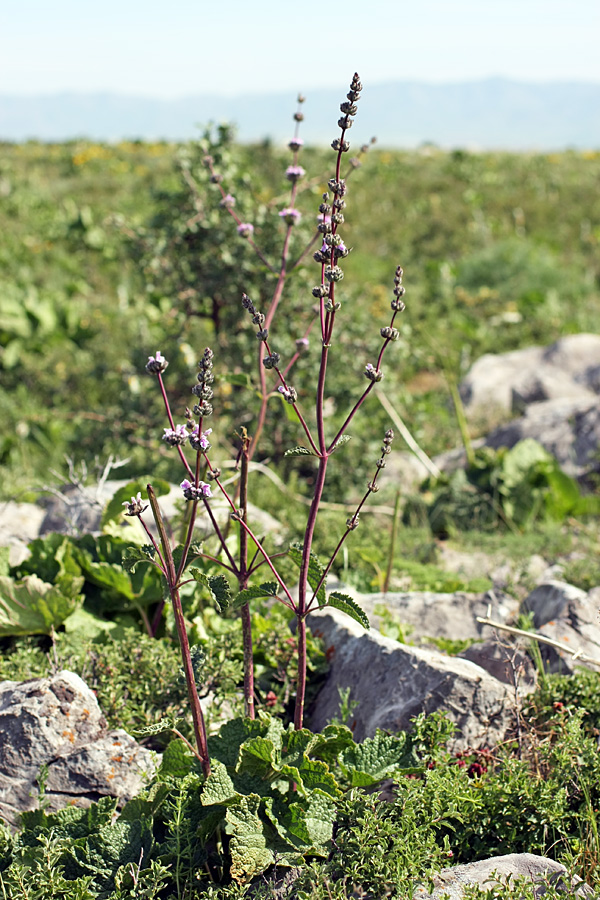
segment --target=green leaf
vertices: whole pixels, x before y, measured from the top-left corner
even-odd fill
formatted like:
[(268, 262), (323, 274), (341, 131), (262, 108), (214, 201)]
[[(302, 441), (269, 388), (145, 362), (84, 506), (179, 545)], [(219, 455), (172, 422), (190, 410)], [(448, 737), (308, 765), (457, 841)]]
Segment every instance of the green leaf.
[(157, 496), (162, 496), (168, 494), (171, 489), (171, 485), (166, 481), (162, 479), (156, 479), (151, 476), (141, 476), (126, 484), (116, 492), (108, 503), (101, 517), (101, 529), (112, 520), (120, 521), (123, 515), (124, 509), (123, 503), (130, 501), (132, 497), (137, 496), (137, 492), (141, 493), (143, 498), (147, 497), (147, 486), (150, 482)]
[(224, 575), (207, 575), (196, 567), (190, 567), (189, 572), (196, 581), (207, 588), (219, 612), (223, 612), (229, 607), (231, 600), (231, 591), (227, 580)]
[(351, 440), (351, 435), (347, 434), (342, 434), (330, 450), (330, 454), (334, 453), (341, 447)]
[(261, 799), (257, 794), (251, 794), (246, 797), (241, 797), (238, 805), (228, 808), (226, 816), (226, 831), (231, 837), (229, 848), (231, 856), (231, 863), (230, 874), (233, 880), (239, 883), (247, 882), (270, 866), (274, 861), (274, 854), (267, 846), (267, 837), (265, 825), (259, 815)]
[(318, 734), (314, 735), (315, 741), (307, 752), (314, 758), (321, 759), (331, 764), (336, 760), (340, 752), (345, 749), (354, 745), (354, 741), (351, 730), (347, 726), (339, 724), (329, 724)]
[(331, 840), (336, 813), (337, 806), (334, 800), (325, 793), (317, 789), (311, 792), (299, 802), (289, 803), (286, 809), (283, 802), (274, 803), (272, 809), (276, 810), (280, 825), (284, 826), (287, 838), (293, 846), (297, 847), (306, 853), (321, 855), (328, 851), (328, 845)]
[(341, 610), (363, 626), (368, 631), (370, 627), (369, 619), (362, 609), (358, 605), (355, 600), (348, 595), (335, 591), (330, 593), (326, 603), (319, 607), (320, 609), (328, 607), (332, 607)]
[(161, 780), (165, 780), (169, 778), (184, 778), (191, 772), (194, 767), (197, 759), (180, 739), (176, 739), (169, 742), (163, 753), (160, 768), (157, 777)]
[(339, 756), (340, 765), (351, 786), (370, 786), (397, 772), (407, 773), (422, 771), (422, 766), (414, 752), (411, 737), (404, 732), (392, 736), (378, 730), (374, 737), (365, 739), (361, 744), (354, 744), (345, 749)]
[(236, 791), (234, 784), (228, 773), (226, 766), (217, 760), (211, 760), (211, 772), (206, 781), (203, 787), (201, 798), (201, 802), (203, 806), (209, 806), (217, 804), (226, 805), (237, 801), (240, 795)]
[(84, 580), (82, 576), (61, 579), (61, 584), (56, 586), (46, 583), (35, 575), (29, 575), (17, 582), (6, 576), (0, 578), (0, 636), (20, 636), (30, 634), (49, 634), (53, 628), (59, 627), (83, 602), (83, 597), (80, 593)]
[(126, 572), (135, 572), (137, 565), (141, 563), (148, 563), (153, 561), (156, 554), (155, 547), (151, 544), (139, 546), (129, 546), (124, 550), (122, 565)]
[(186, 720), (180, 717), (169, 716), (162, 719), (158, 722), (131, 731), (132, 735), (139, 737), (143, 737), (152, 736), (170, 731), (178, 727), (178, 725)]
[(316, 454), (311, 450), (302, 446), (297, 446), (287, 450), (284, 454), (285, 457), (308, 456), (315, 456)]
[(80, 607), (66, 618), (63, 623), (66, 633), (71, 634), (76, 633), (80, 639), (93, 640), (103, 635), (107, 635), (112, 634), (114, 637), (123, 627), (116, 622), (104, 620), (92, 614), (85, 609)]
[[(311, 551), (310, 555), (308, 572), (307, 577), (308, 583), (314, 591), (321, 580), (324, 572), (324, 568), (317, 556)], [(296, 542), (291, 545), (288, 551), (289, 555), (296, 565), (300, 568), (302, 564), (303, 549), (301, 544)], [(316, 595), (319, 604), (325, 604), (325, 586), (323, 582), (319, 588)]]
[(147, 817), (151, 819), (155, 817), (158, 811), (167, 797), (169, 796), (170, 790), (169, 786), (164, 783), (155, 782), (148, 790), (127, 802), (119, 814), (119, 821), (134, 821)]
[(252, 381), (250, 377), (247, 373), (232, 373), (227, 372), (217, 375), (217, 381), (248, 388), (252, 388)]
[(254, 599), (259, 598), (269, 598), (277, 595), (279, 587), (278, 582), (268, 582), (257, 586), (252, 586), (239, 592), (234, 598), (231, 605), (231, 609), (237, 609)]
[(246, 774), (267, 779), (272, 776), (278, 764), (276, 748), (272, 740), (258, 736), (248, 740), (241, 746), (236, 770), (237, 774)]

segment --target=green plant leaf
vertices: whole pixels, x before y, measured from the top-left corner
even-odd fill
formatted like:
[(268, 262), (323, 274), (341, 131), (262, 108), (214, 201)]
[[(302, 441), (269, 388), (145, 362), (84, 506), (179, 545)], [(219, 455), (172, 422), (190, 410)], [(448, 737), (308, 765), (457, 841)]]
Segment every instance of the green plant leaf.
[(302, 446), (296, 446), (296, 447), (288, 449), (284, 454), (285, 457), (308, 456), (315, 456), (316, 454), (311, 450)]
[(201, 797), (201, 802), (203, 806), (209, 806), (217, 804), (226, 805), (230, 803), (238, 802), (240, 796), (237, 791), (225, 765), (217, 760), (211, 760), (211, 772), (204, 784)]
[(135, 572), (137, 565), (141, 563), (148, 563), (154, 561), (156, 553), (154, 546), (150, 544), (139, 546), (129, 546), (124, 550), (122, 565), (126, 572)]
[(252, 586), (239, 592), (234, 598), (231, 604), (231, 609), (236, 609), (256, 598), (268, 598), (277, 595), (279, 587), (278, 582), (269, 582), (256, 586)]
[(82, 576), (68, 578), (64, 575), (60, 585), (52, 585), (43, 581), (35, 575), (28, 575), (18, 582), (7, 576), (0, 577), (0, 636), (36, 634), (49, 634), (53, 628), (58, 628), (83, 602), (83, 597), (80, 593), (84, 580)]
[(368, 617), (358, 605), (355, 600), (348, 595), (335, 591), (330, 593), (326, 603), (319, 607), (320, 609), (328, 607), (332, 607), (341, 610), (363, 626), (365, 629), (369, 630), (370, 626)]
[(166, 481), (162, 479), (156, 479), (151, 476), (141, 476), (129, 482), (117, 491), (108, 503), (101, 517), (101, 528), (113, 521), (121, 521), (124, 508), (123, 504), (129, 501), (139, 493), (141, 493), (143, 498), (147, 497), (146, 487), (150, 482), (157, 496), (163, 496), (169, 493), (171, 489), (171, 485)]
[(389, 735), (377, 730), (374, 737), (365, 739), (361, 744), (353, 744), (342, 751), (339, 757), (340, 766), (351, 786), (369, 787), (396, 772), (409, 773), (422, 771), (422, 766), (414, 752), (411, 738), (405, 731), (395, 735)]
[(351, 440), (351, 435), (347, 434), (342, 434), (333, 446), (330, 451), (330, 455), (335, 452), (349, 441)]
[(190, 567), (189, 572), (196, 582), (200, 583), (208, 589), (211, 596), (216, 605), (219, 612), (223, 612), (229, 607), (231, 600), (231, 591), (227, 580), (224, 575), (207, 575), (196, 567)]
[(227, 809), (226, 818), (226, 831), (231, 837), (230, 843), (231, 863), (230, 874), (232, 879), (239, 883), (244, 883), (249, 881), (256, 875), (261, 873), (274, 862), (274, 854), (267, 846), (267, 837), (265, 825), (259, 814), (262, 799), (254, 793), (246, 797), (240, 797), (239, 804)]
[[(324, 568), (318, 557), (311, 551), (310, 556), (307, 578), (309, 586), (314, 590), (321, 580), (324, 572)], [(290, 545), (288, 553), (291, 558), (298, 567), (301, 568), (302, 562), (303, 549), (301, 544), (297, 542)], [(325, 604), (325, 585), (322, 583), (316, 595), (319, 604)]]
[(131, 734), (137, 737), (143, 737), (152, 736), (170, 731), (179, 726), (179, 724), (185, 721), (182, 717), (165, 717), (158, 722), (141, 728), (132, 730)]

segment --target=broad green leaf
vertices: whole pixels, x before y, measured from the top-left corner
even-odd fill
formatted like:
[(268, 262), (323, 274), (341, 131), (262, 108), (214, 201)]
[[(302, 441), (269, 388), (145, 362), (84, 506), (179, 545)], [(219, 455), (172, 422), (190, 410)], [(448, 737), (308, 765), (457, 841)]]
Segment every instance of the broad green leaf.
[(195, 768), (196, 758), (180, 739), (170, 741), (163, 753), (160, 768), (157, 776), (161, 781), (170, 778), (185, 778)]
[(288, 457), (305, 456), (315, 456), (315, 452), (311, 450), (302, 446), (297, 446), (286, 451), (285, 450), (284, 456)]
[(280, 804), (275, 804), (280, 822), (285, 827), (288, 838), (293, 845), (315, 854), (322, 855), (328, 851), (328, 845), (331, 840), (337, 805), (331, 797), (318, 789), (311, 792), (299, 802), (291, 802), (285, 811)]
[(275, 582), (269, 582), (256, 586), (252, 586), (241, 591), (234, 597), (231, 606), (232, 609), (236, 609), (257, 598), (268, 598), (277, 595), (279, 585)]
[(272, 776), (278, 764), (277, 753), (273, 741), (261, 736), (257, 736), (248, 740), (241, 746), (235, 773), (257, 776), (266, 779)]
[(351, 435), (344, 434), (340, 436), (340, 437), (333, 446), (330, 451), (330, 454), (334, 453), (341, 447), (351, 440)]
[(351, 730), (347, 726), (339, 724), (329, 724), (319, 733), (314, 735), (315, 741), (311, 746), (308, 752), (312, 758), (317, 758), (329, 763), (333, 763), (337, 758), (339, 753), (343, 750), (354, 745), (354, 741)]
[(232, 373), (227, 372), (217, 375), (217, 381), (248, 388), (252, 388), (252, 381), (250, 377), (247, 373)]
[(365, 739), (362, 743), (349, 746), (339, 756), (340, 765), (351, 786), (370, 786), (398, 771), (421, 771), (422, 767), (413, 751), (411, 739), (404, 731), (394, 736), (377, 731), (374, 737)]
[(231, 769), (236, 766), (241, 746), (249, 739), (260, 736), (271, 740), (278, 751), (281, 749), (284, 732), (283, 722), (278, 718), (274, 717), (251, 719), (243, 717), (237, 717), (225, 723), (220, 729), (218, 734), (209, 736), (208, 741), (210, 758), (214, 757)]
[(153, 819), (165, 800), (169, 796), (170, 790), (169, 786), (164, 783), (156, 782), (145, 792), (127, 802), (119, 814), (119, 821), (134, 821), (147, 817)]
[[(317, 556), (311, 550), (307, 578), (309, 586), (314, 590), (321, 580), (324, 572), (324, 568)], [(289, 548), (288, 553), (291, 558), (300, 569), (302, 565), (302, 545), (299, 543), (293, 543)], [(321, 584), (316, 596), (319, 604), (325, 604), (325, 585)]]
[[(171, 489), (171, 485), (166, 481), (162, 479), (155, 479), (150, 476), (141, 476), (126, 484), (115, 493), (103, 512), (101, 519), (101, 529), (109, 522), (114, 520), (121, 521), (124, 511), (124, 503), (129, 501), (139, 493), (141, 493), (143, 498), (147, 497), (147, 486), (150, 482), (157, 496), (163, 496), (169, 493)], [(149, 510), (148, 515), (152, 516)]]
[(331, 592), (325, 604), (318, 608), (332, 607), (341, 610), (363, 626), (367, 631), (370, 627), (369, 619), (362, 609), (358, 605), (355, 600), (348, 595), (338, 592)]
[(84, 580), (82, 576), (69, 578), (64, 576), (60, 586), (51, 585), (43, 581), (35, 575), (29, 575), (17, 582), (6, 576), (0, 578), (0, 636), (36, 634), (49, 634), (53, 628), (58, 628), (83, 602), (83, 597), (80, 593)]
[(156, 553), (154, 546), (150, 544), (139, 546), (128, 546), (124, 551), (122, 564), (125, 571), (134, 573), (139, 563), (148, 563), (154, 560)]
[(81, 639), (93, 640), (101, 635), (106, 635), (111, 634), (116, 635), (123, 627), (116, 622), (104, 620), (92, 614), (85, 609), (81, 607), (78, 608), (65, 619), (63, 623), (66, 633), (77, 633)]
[(222, 575), (207, 575), (196, 567), (190, 567), (189, 572), (196, 581), (206, 587), (216, 605), (219, 612), (223, 612), (229, 607), (231, 599), (231, 591), (227, 579)]
[(230, 803), (236, 802), (240, 795), (236, 791), (234, 784), (227, 771), (227, 767), (217, 760), (211, 760), (211, 772), (202, 789), (201, 802), (203, 806), (209, 806), (217, 804), (226, 805)]
[(226, 832), (231, 836), (229, 848), (231, 859), (230, 876), (238, 883), (246, 883), (269, 867), (274, 861), (273, 851), (267, 848), (267, 836), (265, 824), (259, 815), (261, 799), (258, 795), (252, 794), (247, 797), (241, 797), (238, 805), (228, 808), (226, 815)]

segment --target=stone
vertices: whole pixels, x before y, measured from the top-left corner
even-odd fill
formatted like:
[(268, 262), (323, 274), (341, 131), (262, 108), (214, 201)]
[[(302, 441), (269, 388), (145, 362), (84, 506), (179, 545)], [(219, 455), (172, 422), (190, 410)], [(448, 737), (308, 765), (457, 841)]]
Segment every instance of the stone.
[(584, 334), (564, 336), (547, 348), (536, 346), (501, 354), (486, 354), (475, 362), (460, 386), (461, 397), (470, 418), (482, 418), (486, 421), (500, 413), (504, 415), (522, 411), (531, 404), (549, 400), (564, 399), (590, 401), (600, 392), (600, 335)]
[(109, 731), (94, 694), (78, 675), (65, 670), (49, 677), (19, 683), (8, 681), (0, 683), (0, 815), (13, 829), (17, 826), (20, 812), (37, 808), (39, 779), (42, 766), (48, 767), (45, 798), (51, 811), (71, 804), (86, 807), (103, 796), (117, 797), (120, 806), (137, 794), (154, 774), (156, 755), (142, 747), (122, 729)]
[[(600, 663), (600, 623), (598, 619), (598, 610), (600, 606), (600, 587), (593, 588), (589, 593), (565, 582), (551, 580), (538, 585), (523, 601), (523, 611), (533, 613), (533, 624), (539, 634), (565, 644), (574, 651), (578, 651)], [(597, 671), (597, 666), (575, 658), (570, 654), (540, 642), (539, 647), (547, 671), (551, 673), (572, 674), (582, 665), (590, 667)]]
[(318, 731), (339, 714), (340, 690), (350, 689), (349, 700), (356, 703), (350, 724), (357, 742), (373, 735), (377, 729), (395, 732), (411, 729), (411, 719), (421, 713), (443, 712), (456, 724), (456, 732), (450, 746), (457, 750), (472, 747), (493, 746), (504, 739), (514, 720), (512, 693), (508, 687), (468, 660), (446, 656), (436, 651), (404, 645), (382, 635), (376, 630), (365, 631), (359, 624), (338, 610), (326, 609), (309, 616), (307, 621), (312, 632), (323, 639), (330, 664), (329, 675), (310, 712), (310, 728)]
[(509, 686), (514, 692), (515, 686), (519, 696), (526, 696), (534, 691), (537, 685), (537, 672), (531, 659), (524, 650), (520, 647), (518, 642), (510, 642), (508, 634), (504, 640), (499, 632), (497, 638), (474, 644), (457, 655), (461, 658), (469, 660), (482, 668), (495, 678)]
[(577, 876), (571, 876), (563, 865), (551, 859), (527, 853), (500, 856), (443, 869), (433, 878), (433, 890), (430, 894), (423, 886), (418, 887), (413, 896), (417, 900), (462, 900), (467, 888), (477, 886), (484, 890), (490, 890), (495, 886), (513, 882), (518, 877), (536, 886), (534, 892), (536, 898), (545, 896), (548, 884), (571, 897), (591, 897), (595, 893)]
[(9, 547), (9, 562), (12, 567), (18, 565), (28, 556), (27, 544), (38, 536), (45, 515), (44, 510), (35, 504), (9, 501), (0, 503), (0, 546)]
[(477, 617), (485, 617), (490, 606), (492, 618), (503, 623), (518, 614), (518, 603), (510, 596), (499, 591), (479, 593), (456, 592), (452, 593), (421, 591), (376, 593), (364, 594), (340, 584), (333, 585), (328, 581), (328, 589), (341, 591), (353, 597), (368, 616), (371, 626), (378, 628), (382, 621), (381, 613), (385, 612), (407, 629), (407, 636), (411, 642), (422, 641), (426, 642), (428, 638), (445, 638), (449, 640), (483, 639), (483, 626), (476, 621)]

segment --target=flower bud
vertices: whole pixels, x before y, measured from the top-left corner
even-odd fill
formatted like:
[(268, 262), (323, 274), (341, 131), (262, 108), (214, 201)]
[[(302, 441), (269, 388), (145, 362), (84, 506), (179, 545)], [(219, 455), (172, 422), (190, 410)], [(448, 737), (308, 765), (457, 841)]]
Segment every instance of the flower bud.
[(266, 369), (271, 369), (275, 367), (279, 364), (280, 360), (280, 355), (274, 351), (270, 356), (263, 358), (263, 364)]
[(343, 270), (339, 266), (328, 266), (325, 268), (324, 275), (328, 282), (338, 282), (342, 280), (344, 276)]

